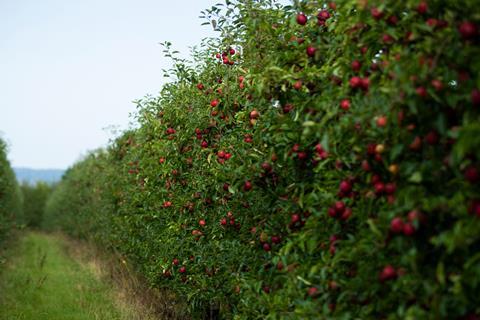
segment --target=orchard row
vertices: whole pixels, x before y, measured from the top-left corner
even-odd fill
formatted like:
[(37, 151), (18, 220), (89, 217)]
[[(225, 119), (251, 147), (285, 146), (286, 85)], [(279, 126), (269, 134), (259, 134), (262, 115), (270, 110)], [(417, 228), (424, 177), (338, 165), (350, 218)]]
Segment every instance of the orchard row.
[(47, 225), (90, 239), (119, 253), (156, 288), (168, 288), (186, 300), (194, 317), (218, 312), (222, 318), (267, 319), (350, 318), (371, 319), (474, 319), (480, 314), (480, 194), (479, 190), (480, 128), (480, 77), (479, 4), (475, 1), (338, 1), (331, 3), (300, 1), (293, 6), (280, 6), (269, 0), (251, 1), (228, 1), (204, 12), (206, 19), (213, 19), (222, 36), (204, 42), (191, 64), (173, 56), (167, 44), (166, 53), (175, 63), (168, 75), (175, 79), (164, 87), (158, 96), (138, 100), (137, 128), (124, 133), (105, 150), (98, 150), (71, 167), (47, 204)]

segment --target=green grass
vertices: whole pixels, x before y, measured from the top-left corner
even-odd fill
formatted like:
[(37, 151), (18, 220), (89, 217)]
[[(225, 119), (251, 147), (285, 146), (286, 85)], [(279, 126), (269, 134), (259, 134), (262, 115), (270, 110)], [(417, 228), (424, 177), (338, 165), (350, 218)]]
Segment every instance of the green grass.
[(90, 320), (99, 319), (111, 320), (118, 319), (129, 319), (131, 315), (125, 315), (125, 310), (120, 311), (115, 303), (112, 286), (100, 281), (85, 267), (66, 255), (62, 247), (62, 240), (55, 236), (38, 233), (28, 233), (6, 252), (7, 260), (6, 265), (0, 265), (0, 320), (30, 319), (43, 320), (79, 320), (86, 319)]

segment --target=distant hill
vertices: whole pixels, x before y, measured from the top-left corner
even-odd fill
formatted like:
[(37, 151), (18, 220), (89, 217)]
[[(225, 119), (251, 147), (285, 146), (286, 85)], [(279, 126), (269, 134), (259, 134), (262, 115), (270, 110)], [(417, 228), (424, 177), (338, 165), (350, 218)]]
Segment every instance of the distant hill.
[(30, 184), (34, 184), (40, 181), (46, 182), (48, 183), (52, 183), (56, 182), (60, 180), (65, 170), (57, 169), (42, 169), (20, 168), (13, 168), (17, 178), (18, 182), (26, 182)]

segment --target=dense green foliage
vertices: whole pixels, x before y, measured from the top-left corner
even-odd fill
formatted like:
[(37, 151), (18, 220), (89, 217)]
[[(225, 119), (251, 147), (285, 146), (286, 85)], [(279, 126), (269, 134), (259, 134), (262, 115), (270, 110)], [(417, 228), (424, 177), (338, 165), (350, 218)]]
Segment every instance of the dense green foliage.
[(22, 196), (13, 171), (7, 158), (7, 147), (3, 140), (0, 139), (0, 243), (4, 240), (9, 231), (16, 222), (20, 222), (22, 217)]
[(24, 182), (20, 186), (23, 197), (24, 202), (23, 207), (23, 212), (24, 222), (28, 227), (35, 228), (39, 228), (42, 224), (44, 213), (46, 203), (47, 199), (52, 191), (54, 186), (50, 184), (43, 182), (38, 182), (34, 185)]
[(479, 41), (480, 3), (476, 1), (362, 1), (342, 0), (330, 4), (314, 1), (297, 1), (294, 6), (281, 6), (269, 1), (246, 1), (228, 1), (203, 13), (221, 32), (221, 38), (207, 40), (192, 64), (174, 57), (166, 43), (166, 55), (173, 58), (176, 65), (167, 74), (174, 78), (157, 96), (139, 101), (138, 128), (125, 133), (106, 150), (94, 153), (70, 169), (47, 204), (47, 222), (78, 236), (91, 238), (127, 256), (153, 286), (171, 288), (186, 298), (195, 314), (220, 309), (221, 316), (242, 318), (433, 319), (472, 317), (480, 314), (480, 199), (478, 170), (480, 155), (480, 50)]

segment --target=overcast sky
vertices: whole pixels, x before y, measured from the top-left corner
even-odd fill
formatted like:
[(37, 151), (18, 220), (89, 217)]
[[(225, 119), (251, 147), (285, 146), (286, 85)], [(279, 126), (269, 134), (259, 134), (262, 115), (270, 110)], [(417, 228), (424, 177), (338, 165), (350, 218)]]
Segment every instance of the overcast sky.
[(130, 120), (128, 115), (136, 109), (132, 102), (148, 93), (156, 95), (164, 81), (161, 70), (169, 65), (162, 55), (160, 42), (171, 41), (176, 49), (188, 54), (190, 46), (199, 44), (202, 38), (214, 35), (210, 26), (199, 26), (203, 21), (198, 18), (201, 10), (210, 7), (218, 1), (204, 0), (182, 0), (176, 1), (148, 0), (0, 0), (0, 135), (10, 144), (9, 158), (14, 166), (38, 168), (67, 168), (86, 152), (106, 144), (112, 135), (108, 128), (112, 126), (127, 127)]

